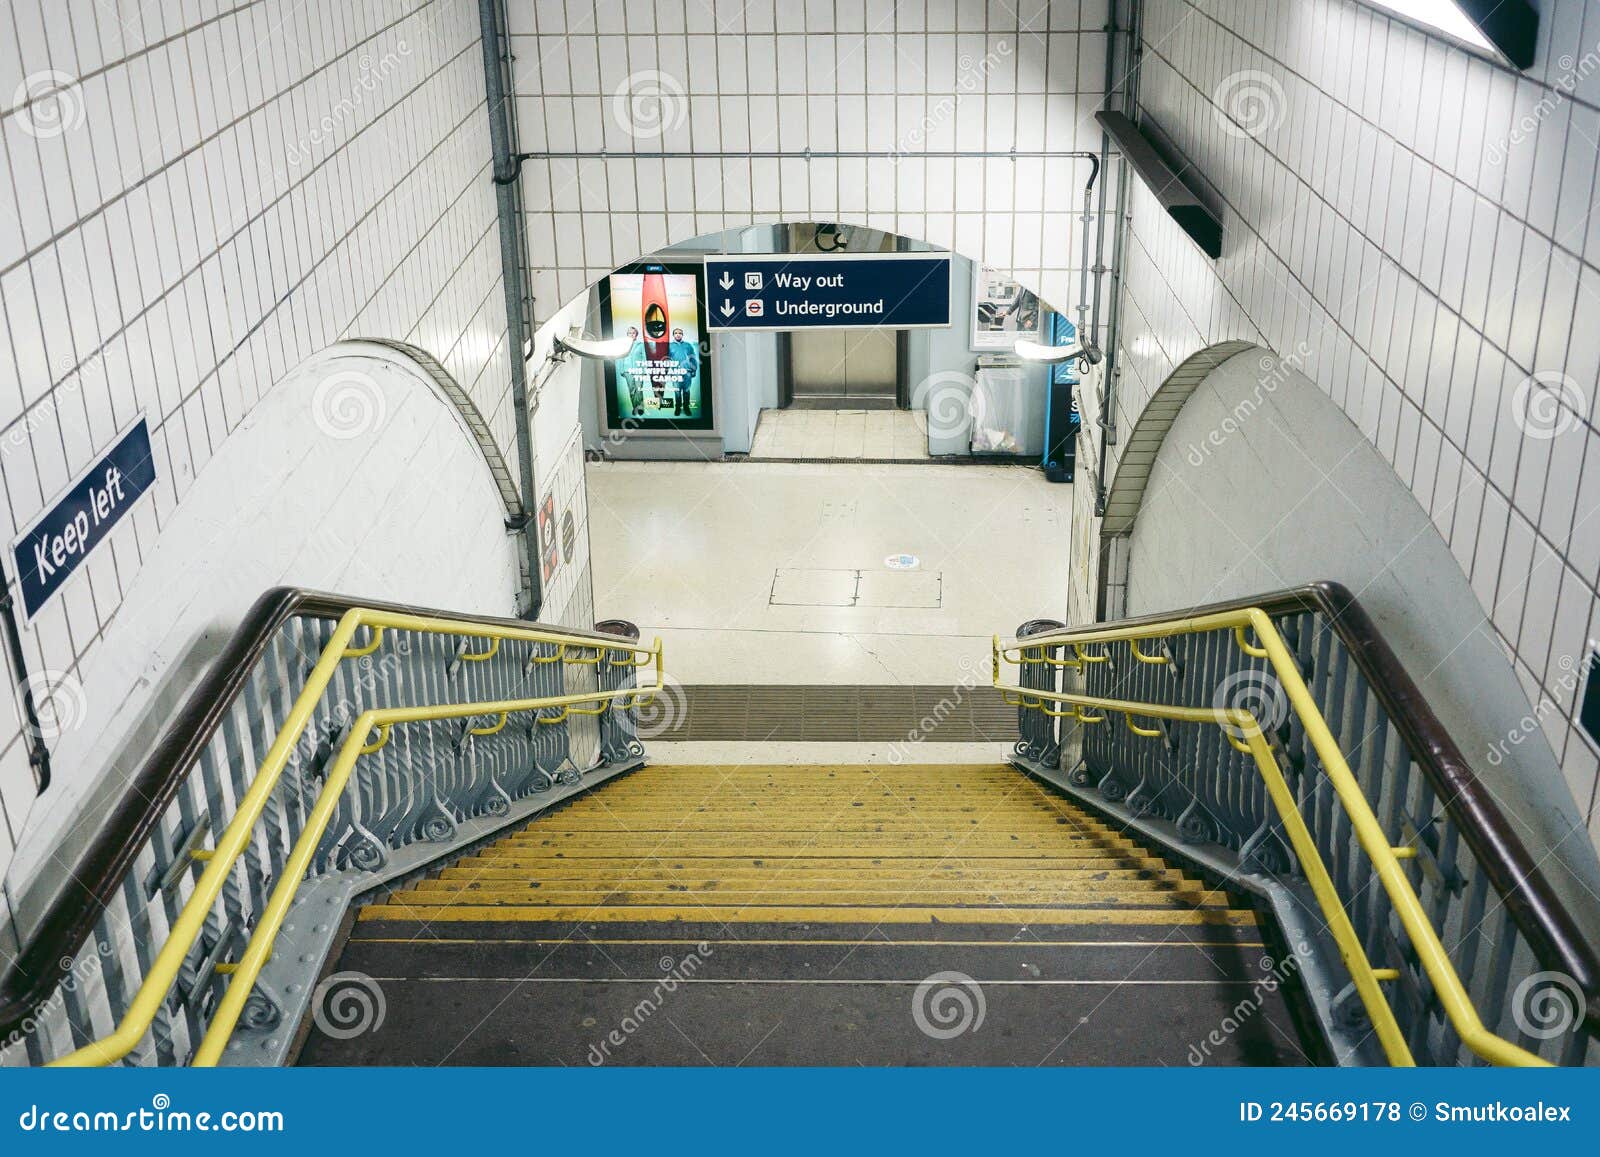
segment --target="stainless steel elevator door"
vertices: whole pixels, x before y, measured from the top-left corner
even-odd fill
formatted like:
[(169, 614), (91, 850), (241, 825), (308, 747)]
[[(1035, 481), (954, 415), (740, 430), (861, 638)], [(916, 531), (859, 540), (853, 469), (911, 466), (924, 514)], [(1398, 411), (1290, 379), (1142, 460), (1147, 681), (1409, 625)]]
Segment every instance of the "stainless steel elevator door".
[(898, 349), (896, 331), (871, 329), (795, 332), (790, 335), (791, 377), (795, 406), (819, 408), (895, 408), (898, 367)]

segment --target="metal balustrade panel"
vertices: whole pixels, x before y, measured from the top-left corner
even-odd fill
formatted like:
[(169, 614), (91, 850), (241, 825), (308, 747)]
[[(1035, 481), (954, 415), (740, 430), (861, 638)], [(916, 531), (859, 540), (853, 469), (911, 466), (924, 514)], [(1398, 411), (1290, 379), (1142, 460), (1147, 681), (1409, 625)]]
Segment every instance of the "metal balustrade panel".
[[(315, 802), (330, 763), (355, 719), (365, 710), (532, 698), (636, 686), (634, 666), (593, 661), (596, 651), (508, 638), (487, 658), (489, 640), (393, 629), (372, 654), (340, 663), (231, 872), (148, 1035), (122, 1063), (126, 1065), (182, 1065), (197, 1046), (227, 980), (217, 967), (232, 961), (248, 939)], [(200, 875), (201, 860), (233, 815), (337, 625), (327, 617), (294, 615), (267, 641), (212, 736), (192, 766), (60, 985), (12, 1037), (0, 1043), (0, 1066), (42, 1065), (112, 1031), (146, 975)], [(404, 847), (430, 843), (446, 854), (463, 822), (510, 816), (514, 805), (596, 770), (642, 759), (634, 712), (607, 705), (602, 713), (553, 721), (554, 711), (513, 713), (495, 734), (473, 736), (470, 729), (494, 727), (495, 717), (397, 724), (382, 750), (361, 758), (314, 858), (307, 877), (361, 876)], [(272, 993), (257, 991), (240, 1024), (273, 1023)], [(615, 641), (625, 650), (636, 634)]]
[[(1600, 1060), (1600, 1043), (1580, 1030), (1545, 1038), (1529, 1031), (1525, 985), (1545, 975), (1532, 948), (1477, 859), (1340, 633), (1321, 611), (1308, 609), (1273, 617), (1307, 687), (1383, 830), (1394, 845), (1417, 850), (1401, 864), (1488, 1029), (1547, 1059), (1568, 1064)], [(1384, 989), (1414, 1055), (1423, 1064), (1481, 1064), (1454, 1030), (1299, 720), (1286, 701), (1268, 660), (1247, 655), (1229, 628), (1142, 642), (1146, 654), (1165, 653), (1169, 663), (1140, 663), (1127, 641), (1090, 646), (1110, 660), (1060, 669), (1029, 661), (1064, 648), (1026, 647), (1028, 634), (1047, 634), (1056, 624), (1028, 623), (1019, 629), (1018, 688), (1029, 689), (1058, 689), (1108, 699), (1186, 707), (1248, 707), (1261, 721), (1303, 818), (1373, 967), (1399, 973)], [(1255, 762), (1229, 745), (1221, 726), (1167, 723), (1160, 738), (1136, 735), (1115, 712), (1092, 724), (1047, 715), (1063, 704), (1024, 699), (1019, 714), (1018, 760), (1048, 770), (1064, 752), (1067, 782), (1131, 816), (1167, 823), (1177, 846), (1203, 847), (1241, 871), (1293, 883), (1300, 875)], [(1337, 1004), (1338, 1019), (1357, 1037), (1368, 1031), (1360, 1004), (1346, 994)]]

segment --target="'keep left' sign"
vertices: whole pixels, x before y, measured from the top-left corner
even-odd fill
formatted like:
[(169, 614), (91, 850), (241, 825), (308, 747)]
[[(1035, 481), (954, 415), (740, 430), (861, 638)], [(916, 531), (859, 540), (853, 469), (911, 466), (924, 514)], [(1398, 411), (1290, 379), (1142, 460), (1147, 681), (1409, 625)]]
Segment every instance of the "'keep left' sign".
[(22, 603), (31, 621), (143, 495), (151, 489), (156, 477), (147, 420), (141, 417), (14, 542), (12, 552)]

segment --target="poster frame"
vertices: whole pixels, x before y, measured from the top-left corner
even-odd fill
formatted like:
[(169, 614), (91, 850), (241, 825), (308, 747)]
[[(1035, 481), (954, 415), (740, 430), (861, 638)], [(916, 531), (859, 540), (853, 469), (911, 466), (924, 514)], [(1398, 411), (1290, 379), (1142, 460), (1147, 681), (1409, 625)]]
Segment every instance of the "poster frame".
[(618, 389), (619, 377), (615, 361), (605, 362), (603, 378), (605, 419), (609, 431), (625, 430), (631, 434), (653, 432), (703, 432), (715, 430), (715, 378), (711, 336), (707, 328), (704, 265), (702, 261), (641, 261), (617, 268), (599, 282), (597, 288), (601, 333), (607, 338), (613, 337), (612, 293), (611, 278), (621, 275), (641, 275), (653, 272), (694, 277), (696, 321), (700, 359), (701, 413), (692, 419), (666, 418), (622, 418)]

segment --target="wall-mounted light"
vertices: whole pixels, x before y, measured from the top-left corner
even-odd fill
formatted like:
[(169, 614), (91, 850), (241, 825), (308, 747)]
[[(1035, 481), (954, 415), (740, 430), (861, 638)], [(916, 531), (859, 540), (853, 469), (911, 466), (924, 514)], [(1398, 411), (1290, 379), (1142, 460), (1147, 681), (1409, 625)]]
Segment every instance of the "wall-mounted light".
[(1024, 361), (1045, 364), (1059, 364), (1075, 359), (1080, 359), (1092, 366), (1100, 362), (1102, 354), (1095, 346), (1079, 343), (1068, 346), (1045, 345), (1026, 339), (1020, 339), (1013, 346), (1014, 353)]
[(1537, 39), (1538, 15), (1528, 0), (1367, 0), (1370, 4), (1389, 12), (1416, 26), (1442, 34), (1468, 47), (1503, 60), (1521, 70), (1533, 65)]
[(1222, 255), (1223, 223), (1221, 217), (1189, 182), (1199, 174), (1195, 166), (1168, 142), (1163, 151), (1141, 126), (1121, 112), (1103, 110), (1096, 113), (1096, 118), (1130, 167), (1150, 190), (1167, 213), (1213, 261)]
[(613, 361), (627, 354), (634, 344), (633, 339), (626, 336), (604, 339), (590, 337), (575, 328), (565, 337), (553, 338), (554, 353), (557, 360), (563, 360), (567, 354), (575, 354), (584, 358), (603, 361)]

